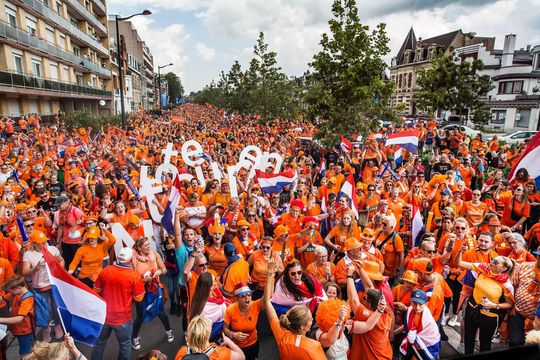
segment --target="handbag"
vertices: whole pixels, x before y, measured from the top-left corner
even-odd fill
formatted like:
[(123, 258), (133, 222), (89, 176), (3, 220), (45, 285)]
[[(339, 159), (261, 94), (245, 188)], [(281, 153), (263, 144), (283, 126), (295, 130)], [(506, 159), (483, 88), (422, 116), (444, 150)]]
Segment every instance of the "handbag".
[(157, 291), (155, 292), (151, 291), (147, 291), (144, 298), (142, 302), (143, 308), (143, 322), (147, 322), (151, 321), (161, 313), (164, 311), (164, 294), (163, 289), (159, 286), (157, 286)]

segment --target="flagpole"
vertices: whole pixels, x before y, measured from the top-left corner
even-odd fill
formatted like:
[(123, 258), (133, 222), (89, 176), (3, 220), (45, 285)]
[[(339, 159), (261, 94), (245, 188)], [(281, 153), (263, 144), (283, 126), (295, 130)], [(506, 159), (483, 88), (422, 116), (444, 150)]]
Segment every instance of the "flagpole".
[(63, 323), (63, 319), (62, 316), (60, 312), (60, 308), (58, 306), (56, 309), (58, 313), (61, 325), (64, 332), (64, 335), (68, 334), (67, 333), (64, 322)]

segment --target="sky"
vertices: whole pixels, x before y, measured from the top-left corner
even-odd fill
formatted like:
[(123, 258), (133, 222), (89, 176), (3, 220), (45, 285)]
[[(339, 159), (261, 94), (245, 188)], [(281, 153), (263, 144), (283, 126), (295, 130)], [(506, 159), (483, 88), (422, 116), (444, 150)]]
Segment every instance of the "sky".
[[(234, 61), (238, 59), (244, 70), (253, 54), (253, 47), (261, 30), (264, 34), (270, 50), (277, 53), (278, 64), (289, 76), (300, 76), (306, 71), (314, 54), (320, 50), (319, 42), (322, 34), (329, 31), (328, 20), (332, 18), (331, 8), (332, 0), (108, 0), (108, 13), (127, 16), (149, 8), (153, 15), (136, 17), (131, 20), (153, 54), (155, 73), (158, 65), (174, 64), (161, 72), (172, 71), (179, 75), (187, 93), (201, 89), (219, 76), (221, 71), (228, 72)], [(460, 29), (464, 32), (474, 32), (479, 36), (496, 37), (495, 49), (502, 49), (505, 34), (517, 34), (516, 48), (526, 47), (527, 44), (540, 45), (540, 22), (538, 18), (538, 0), (358, 0), (359, 15), (362, 22), (373, 28), (379, 23), (385, 23), (390, 42), (391, 53), (385, 59), (388, 65), (399, 49), (409, 29), (413, 27), (417, 38), (426, 38)]]

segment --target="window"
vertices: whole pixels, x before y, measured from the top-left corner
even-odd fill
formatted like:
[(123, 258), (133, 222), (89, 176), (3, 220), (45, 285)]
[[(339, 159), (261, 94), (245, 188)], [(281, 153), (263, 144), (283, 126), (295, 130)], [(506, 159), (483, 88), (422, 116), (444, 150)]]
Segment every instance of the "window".
[(64, 67), (63, 70), (62, 80), (65, 82), (70, 82), (69, 69), (66, 67)]
[(46, 28), (46, 38), (49, 43), (55, 44), (55, 35), (54, 30), (50, 29), (51, 28)]
[(72, 18), (70, 18), (70, 23), (74, 26), (78, 28), (78, 21), (76, 19)]
[(528, 137), (528, 133), (524, 132), (520, 132), (516, 134), (512, 136), (511, 135), (511, 139), (526, 139)]
[(76, 81), (77, 85), (83, 85), (84, 80), (83, 79), (83, 75), (79, 74), (76, 74)]
[(506, 116), (506, 110), (496, 110), (492, 111), (492, 118), (490, 123), (493, 124), (500, 124), (504, 125), (505, 124)]
[(27, 32), (32, 35), (36, 37), (37, 21), (27, 16), (26, 18)]
[(60, 40), (58, 44), (58, 45), (61, 49), (65, 50), (66, 46), (66, 36), (61, 34), (60, 37), (59, 35)]
[(75, 46), (73, 46), (73, 54), (80, 57), (81, 55), (81, 49), (79, 47)]
[(62, 15), (63, 12), (63, 8), (62, 3), (58, 2), (56, 2), (56, 12), (60, 15)]
[(14, 6), (10, 4), (8, 6), (7, 2), (5, 7), (6, 11), (6, 19), (9, 24), (14, 27), (17, 27), (17, 15), (16, 17), (17, 12), (17, 8)]
[(33, 75), (37, 77), (41, 77), (42, 75), (42, 67), (41, 60), (32, 59), (31, 62)]
[(58, 65), (56, 64), (50, 64), (50, 78), (54, 80), (58, 80)]
[(529, 109), (525, 110), (521, 110), (517, 113), (516, 113), (514, 126), (516, 127), (523, 128), (527, 128), (529, 127), (530, 115), (531, 111), (532, 110)]
[(14, 53), (12, 54), (13, 58), (15, 71), (19, 74), (22, 74), (23, 72), (23, 60), (22, 55)]
[(503, 82), (499, 82), (498, 93), (501, 94), (519, 94), (522, 92), (523, 86), (523, 81), (501, 81)]

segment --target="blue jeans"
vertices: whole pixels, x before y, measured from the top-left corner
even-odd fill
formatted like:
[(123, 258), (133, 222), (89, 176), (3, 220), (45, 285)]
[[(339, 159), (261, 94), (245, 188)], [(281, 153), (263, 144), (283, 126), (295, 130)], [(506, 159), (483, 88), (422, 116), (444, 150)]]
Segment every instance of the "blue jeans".
[(168, 296), (170, 300), (171, 304), (180, 304), (179, 293), (179, 279), (180, 273), (173, 275), (171, 271), (168, 271), (166, 275), (166, 287), (168, 292)]
[(32, 334), (16, 336), (18, 340), (19, 344), (19, 352), (20, 356), (28, 354), (32, 351), (32, 348), (34, 340), (34, 335), (32, 332)]
[(131, 349), (132, 321), (130, 320), (124, 324), (115, 326), (109, 325), (104, 325), (102, 330), (98, 339), (94, 345), (91, 357), (91, 360), (102, 360), (104, 351), (107, 341), (110, 336), (112, 331), (114, 330), (117, 339), (119, 343), (119, 351), (118, 360), (130, 360)]

